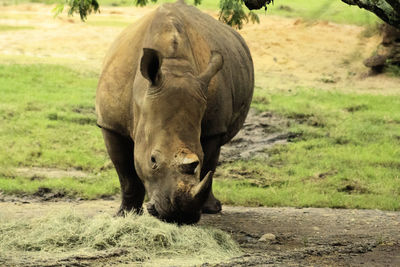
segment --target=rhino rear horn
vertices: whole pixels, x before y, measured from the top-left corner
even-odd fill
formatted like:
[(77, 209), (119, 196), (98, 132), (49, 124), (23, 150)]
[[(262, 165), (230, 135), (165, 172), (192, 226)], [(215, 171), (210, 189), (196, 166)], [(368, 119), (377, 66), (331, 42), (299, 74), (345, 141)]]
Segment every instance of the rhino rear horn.
[(198, 78), (203, 84), (205, 86), (205, 90), (207, 90), (209, 84), (211, 79), (215, 76), (218, 71), (222, 69), (224, 62), (223, 57), (220, 53), (216, 51), (212, 51), (209, 63), (207, 67), (204, 72), (199, 75)]
[(143, 48), (143, 55), (141, 59), (140, 68), (141, 73), (143, 76), (145, 78), (150, 82), (152, 86), (156, 86), (160, 84), (162, 79), (161, 66), (163, 57), (159, 51), (149, 48)]

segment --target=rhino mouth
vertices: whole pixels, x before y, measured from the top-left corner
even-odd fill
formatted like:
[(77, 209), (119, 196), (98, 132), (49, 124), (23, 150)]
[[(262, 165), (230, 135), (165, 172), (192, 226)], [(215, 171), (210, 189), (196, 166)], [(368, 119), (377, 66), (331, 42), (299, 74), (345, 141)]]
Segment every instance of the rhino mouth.
[(155, 204), (153, 203), (148, 203), (147, 206), (147, 210), (149, 214), (153, 216), (158, 218), (160, 215), (157, 210), (156, 211)]
[(150, 215), (152, 215), (164, 221), (173, 223), (184, 224), (193, 224), (199, 222), (201, 215), (201, 210), (209, 194), (211, 187), (213, 172), (211, 171), (197, 184), (188, 186), (183, 183), (179, 184), (178, 189), (170, 196), (165, 194), (165, 192), (159, 192), (153, 196), (147, 205), (147, 209)]
[(147, 210), (149, 214), (163, 221), (170, 223), (176, 223), (180, 225), (185, 224), (193, 224), (197, 223), (200, 219), (201, 215), (201, 211), (200, 210), (196, 211), (197, 210), (187, 211), (182, 211), (178, 209), (172, 209), (169, 211), (164, 211), (156, 204), (158, 203), (151, 202), (147, 204)]

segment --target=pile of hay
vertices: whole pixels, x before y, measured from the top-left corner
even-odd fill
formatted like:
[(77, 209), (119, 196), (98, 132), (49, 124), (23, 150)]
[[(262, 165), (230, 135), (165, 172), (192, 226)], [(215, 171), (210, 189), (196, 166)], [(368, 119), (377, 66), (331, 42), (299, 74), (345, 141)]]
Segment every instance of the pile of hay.
[(219, 230), (197, 226), (179, 226), (162, 222), (148, 215), (139, 216), (129, 215), (125, 218), (116, 218), (106, 214), (89, 217), (78, 214), (71, 210), (66, 212), (50, 215), (44, 218), (25, 221), (18, 220), (5, 222), (0, 220), (0, 265), (72, 265), (76, 264), (83, 265), (137, 264), (162, 265), (192, 265), (206, 262), (215, 263), (240, 255), (240, 251), (237, 245), (229, 235)]

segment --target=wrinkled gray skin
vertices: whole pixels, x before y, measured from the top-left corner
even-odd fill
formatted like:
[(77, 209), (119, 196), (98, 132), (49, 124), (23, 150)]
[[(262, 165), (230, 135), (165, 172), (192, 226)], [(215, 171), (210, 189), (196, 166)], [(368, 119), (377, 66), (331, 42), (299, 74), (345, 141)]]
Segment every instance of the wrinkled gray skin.
[(250, 106), (254, 84), (253, 64), (249, 50), (244, 41), (237, 32), (191, 6), (180, 2), (173, 4), (166, 4), (145, 16), (122, 32), (110, 49), (105, 59), (97, 91), (96, 102), (96, 110), (108, 152), (119, 176), (122, 194), (122, 201), (119, 214), (129, 211), (141, 213), (144, 196), (146, 190), (150, 199), (147, 209), (149, 213), (165, 221), (190, 224), (199, 221), (201, 212), (214, 213), (221, 211), (221, 204), (212, 194), (212, 175), (216, 167), (221, 146), (230, 140), (242, 126)]

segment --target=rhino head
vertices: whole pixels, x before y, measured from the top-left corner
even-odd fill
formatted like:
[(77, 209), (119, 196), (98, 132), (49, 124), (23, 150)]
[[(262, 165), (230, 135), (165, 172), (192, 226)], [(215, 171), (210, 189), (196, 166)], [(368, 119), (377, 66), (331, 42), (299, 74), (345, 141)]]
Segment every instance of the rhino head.
[(147, 207), (149, 213), (165, 221), (190, 224), (195, 223), (200, 219), (201, 209), (210, 192), (213, 173), (209, 172), (200, 182), (200, 174), (203, 163), (203, 153), (200, 140), (201, 134), (201, 124), (206, 108), (207, 102), (206, 93), (210, 81), (223, 66), (223, 57), (217, 52), (212, 52), (208, 67), (200, 74), (196, 76), (191, 64), (186, 59), (174, 58), (163, 58), (162, 54), (156, 50), (144, 48), (140, 64), (140, 72), (135, 80), (135, 86), (140, 86), (146, 90), (137, 90), (136, 94), (142, 94), (134, 98), (135, 127), (133, 137), (135, 144), (134, 150), (135, 168), (147, 191), (150, 201)]

